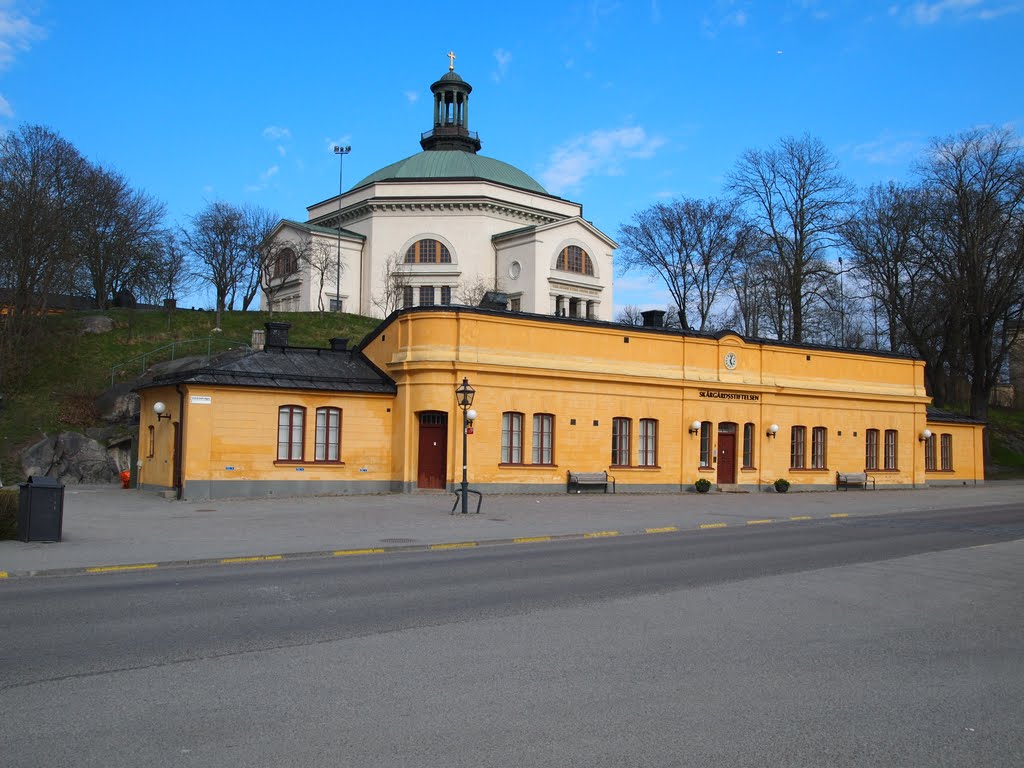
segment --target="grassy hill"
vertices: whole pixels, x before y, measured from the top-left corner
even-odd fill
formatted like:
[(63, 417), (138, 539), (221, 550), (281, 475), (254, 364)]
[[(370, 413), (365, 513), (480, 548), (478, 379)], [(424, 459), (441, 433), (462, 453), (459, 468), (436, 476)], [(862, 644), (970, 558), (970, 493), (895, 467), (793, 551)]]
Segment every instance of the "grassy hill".
[[(268, 320), (291, 322), (290, 342), (296, 345), (326, 347), (330, 337), (344, 337), (357, 345), (380, 321), (352, 314), (286, 313), (234, 312), (223, 315), (221, 332), (214, 333), (214, 312), (182, 310), (173, 311), (111, 310), (106, 312), (72, 313), (47, 317), (45, 339), (33, 350), (30, 369), (14, 389), (8, 389), (4, 406), (0, 411), (0, 478), (6, 486), (23, 480), (18, 453), (47, 434), (65, 430), (80, 430), (100, 424), (93, 401), (113, 383), (131, 381), (143, 371), (143, 365), (183, 356), (219, 351), (250, 341), (253, 329), (262, 329)], [(991, 464), (985, 468), (989, 478), (1024, 477), (1024, 412), (993, 407), (990, 414)], [(113, 320), (115, 329), (103, 334), (81, 335), (81, 320), (88, 315), (103, 315)]]
[[(94, 401), (111, 383), (131, 381), (142, 372), (144, 361), (147, 365), (174, 357), (221, 351), (251, 341), (251, 332), (270, 320), (291, 322), (290, 343), (300, 346), (327, 347), (329, 338), (342, 337), (358, 344), (380, 321), (352, 314), (287, 313), (233, 312), (223, 315), (221, 332), (214, 332), (214, 312), (181, 310), (172, 311), (112, 310), (104, 312), (71, 313), (46, 317), (44, 339), (32, 349), (31, 364), (22, 379), (6, 390), (4, 407), (0, 411), (0, 477), (5, 485), (24, 480), (17, 454), (45, 434), (65, 430), (79, 430), (99, 424)], [(81, 320), (88, 315), (103, 315), (113, 320), (115, 328), (107, 333), (81, 335)]]

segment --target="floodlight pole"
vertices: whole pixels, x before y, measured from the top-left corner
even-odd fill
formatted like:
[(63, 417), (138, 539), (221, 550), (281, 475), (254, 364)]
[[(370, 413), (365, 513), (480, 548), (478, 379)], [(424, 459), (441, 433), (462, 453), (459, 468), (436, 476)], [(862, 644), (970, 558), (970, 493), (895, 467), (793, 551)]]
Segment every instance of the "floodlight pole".
[(338, 208), (338, 232), (336, 266), (336, 311), (341, 313), (342, 307), (340, 288), (341, 260), (341, 216), (343, 181), (343, 159), (345, 155), (349, 154), (351, 150), (351, 146), (343, 146), (335, 145), (333, 149), (335, 154), (339, 155), (339, 185)]

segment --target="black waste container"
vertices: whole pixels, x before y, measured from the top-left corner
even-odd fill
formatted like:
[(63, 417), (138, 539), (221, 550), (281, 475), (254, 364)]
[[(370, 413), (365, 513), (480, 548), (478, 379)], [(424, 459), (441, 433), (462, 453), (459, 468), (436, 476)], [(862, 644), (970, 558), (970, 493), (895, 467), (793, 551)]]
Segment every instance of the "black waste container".
[(26, 483), (20, 484), (19, 507), (17, 525), (17, 536), (20, 541), (61, 541), (62, 530), (64, 486), (52, 478), (44, 476), (30, 476)]

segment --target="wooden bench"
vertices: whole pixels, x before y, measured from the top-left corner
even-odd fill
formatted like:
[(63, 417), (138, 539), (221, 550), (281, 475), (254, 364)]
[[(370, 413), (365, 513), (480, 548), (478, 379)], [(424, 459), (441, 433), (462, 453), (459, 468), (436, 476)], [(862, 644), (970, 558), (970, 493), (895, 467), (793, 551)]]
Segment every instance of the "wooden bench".
[(614, 494), (615, 492), (615, 478), (608, 475), (607, 471), (595, 472), (574, 472), (570, 470), (567, 473), (567, 493), (571, 493), (574, 488), (577, 494), (581, 492), (581, 486), (603, 486), (606, 494), (610, 483)]
[(843, 489), (848, 490), (850, 486), (857, 485), (866, 490), (870, 484), (871, 489), (876, 489), (874, 478), (866, 472), (854, 473), (849, 472), (845, 473), (836, 471), (836, 490)]

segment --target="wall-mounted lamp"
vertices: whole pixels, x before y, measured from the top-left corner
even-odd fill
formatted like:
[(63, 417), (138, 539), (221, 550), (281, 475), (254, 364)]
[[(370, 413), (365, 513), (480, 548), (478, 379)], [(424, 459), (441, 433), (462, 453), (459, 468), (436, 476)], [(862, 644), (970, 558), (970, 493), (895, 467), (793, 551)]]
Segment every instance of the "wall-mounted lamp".
[(776, 424), (771, 424), (768, 428), (765, 435), (769, 438), (776, 438), (780, 427)]
[(166, 412), (166, 407), (164, 403), (160, 401), (156, 401), (153, 406), (153, 410), (157, 417), (158, 421), (162, 419), (171, 419), (171, 414)]
[(700, 432), (701, 428), (701, 422), (698, 420), (694, 420), (689, 427), (689, 434), (694, 435)]
[(919, 440), (923, 442), (927, 441), (932, 435), (932, 431), (925, 429), (920, 433)]

